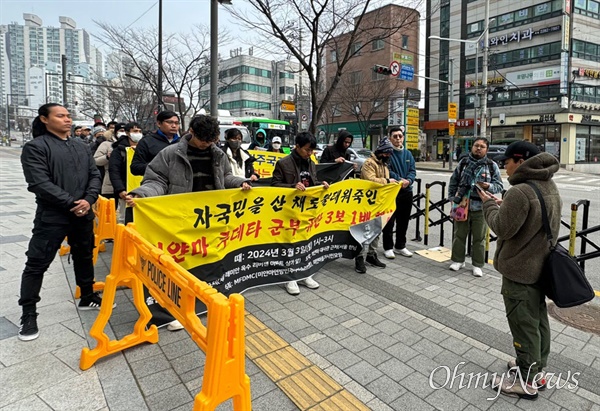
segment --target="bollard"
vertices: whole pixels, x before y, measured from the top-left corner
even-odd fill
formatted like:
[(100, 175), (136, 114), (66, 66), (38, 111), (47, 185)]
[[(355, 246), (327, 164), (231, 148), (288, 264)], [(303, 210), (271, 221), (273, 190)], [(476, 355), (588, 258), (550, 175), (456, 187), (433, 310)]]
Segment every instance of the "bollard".
[(429, 215), (430, 193), (430, 184), (426, 184), (425, 204), (424, 223), (424, 245), (428, 245), (429, 225)]
[(413, 206), (417, 209), (415, 227), (415, 238), (411, 241), (416, 241), (420, 242), (422, 240), (419, 229), (420, 229), (420, 217), (421, 215), (420, 210), (422, 194), (421, 193), (421, 184), (422, 180), (420, 178), (416, 178), (415, 181), (417, 184), (417, 195), (413, 197)]

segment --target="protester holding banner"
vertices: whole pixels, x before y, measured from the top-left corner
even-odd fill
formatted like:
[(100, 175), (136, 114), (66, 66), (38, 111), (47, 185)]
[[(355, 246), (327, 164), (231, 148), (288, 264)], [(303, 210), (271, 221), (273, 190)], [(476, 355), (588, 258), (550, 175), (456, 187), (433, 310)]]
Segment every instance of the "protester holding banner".
[(338, 137), (336, 143), (332, 145), (326, 147), (323, 152), (319, 161), (321, 163), (341, 163), (345, 161), (350, 161), (351, 159), (350, 153), (347, 149), (352, 145), (353, 139), (353, 135), (346, 130), (342, 130), (338, 133)]
[(40, 300), (40, 295), (44, 274), (54, 259), (65, 237), (67, 235), (73, 260), (76, 283), (80, 288), (82, 295), (77, 309), (84, 310), (100, 309), (102, 299), (93, 291), (94, 279), (93, 253), (94, 241), (93, 225), (94, 214), (90, 207), (96, 202), (101, 186), (100, 174), (88, 145), (77, 139), (69, 139), (72, 122), (71, 115), (65, 107), (56, 103), (49, 103), (40, 107), (32, 125), (32, 133), (35, 138), (23, 146), (21, 157), (23, 170), (29, 191), (35, 194), (37, 207), (32, 236), (26, 253), (27, 259), (22, 276), (19, 303), (22, 308), (21, 324), (18, 337), (22, 342), (39, 338), (36, 307)]
[(271, 143), (268, 148), (267, 151), (271, 152), (280, 153), (285, 153), (283, 149), (281, 148), (282, 142), (281, 137), (277, 136), (276, 136), (272, 139)]
[[(329, 188), (329, 183), (318, 181), (315, 163), (310, 158), (313, 153), (317, 143), (315, 137), (309, 132), (300, 132), (295, 139), (295, 147), (289, 155), (277, 161), (273, 173), (272, 182), (272, 186), (295, 188), (300, 191), (304, 191), (309, 187), (321, 185), (325, 188)], [(297, 281), (291, 281), (286, 284), (286, 289), (289, 294), (296, 295), (300, 293)], [(312, 290), (320, 286), (311, 276), (299, 282)]]
[[(367, 180), (381, 184), (398, 183), (398, 181), (390, 177), (390, 172), (388, 168), (388, 164), (393, 151), (393, 147), (388, 138), (383, 138), (379, 143), (375, 151), (365, 162), (361, 170), (361, 178)], [(355, 271), (362, 274), (366, 273), (366, 268), (365, 261), (372, 266), (382, 268), (387, 266), (378, 259), (376, 248), (377, 250), (379, 239), (379, 234), (368, 243), (362, 244), (362, 251), (355, 259)], [(388, 225), (392, 223), (391, 220)]]
[(180, 138), (178, 134), (180, 124), (179, 119), (176, 113), (172, 111), (162, 111), (157, 116), (157, 124), (158, 128), (156, 132), (146, 135), (139, 144), (136, 149), (135, 154), (130, 167), (133, 175), (144, 175), (147, 166), (161, 150), (170, 145), (177, 143)]
[[(393, 149), (389, 164), (391, 176), (398, 180), (402, 185), (402, 189), (400, 190), (396, 199), (396, 210), (388, 223), (383, 230), (383, 245), (385, 258), (394, 259), (396, 253), (405, 257), (410, 257), (414, 254), (406, 248), (406, 237), (413, 204), (412, 184), (416, 178), (416, 169), (415, 160), (411, 152), (403, 146), (404, 139), (404, 135), (399, 127), (392, 127), (389, 133)], [(395, 240), (394, 237), (394, 225), (395, 227)]]
[(242, 134), (240, 130), (236, 128), (229, 128), (225, 133), (226, 140), (224, 144), (221, 148), (227, 156), (234, 176), (250, 179), (250, 181), (255, 181), (259, 179), (259, 175), (255, 172), (253, 163), (257, 160), (241, 147), (242, 139)]
[(119, 202), (120, 220), (126, 224), (133, 221), (133, 215), (131, 207), (126, 207), (125, 200), (127, 193), (127, 155), (126, 151), (127, 147), (136, 148), (137, 144), (143, 137), (141, 125), (138, 123), (129, 123), (124, 127), (125, 135), (119, 136), (118, 140), (112, 144), (113, 150), (109, 159), (108, 171), (109, 177)]

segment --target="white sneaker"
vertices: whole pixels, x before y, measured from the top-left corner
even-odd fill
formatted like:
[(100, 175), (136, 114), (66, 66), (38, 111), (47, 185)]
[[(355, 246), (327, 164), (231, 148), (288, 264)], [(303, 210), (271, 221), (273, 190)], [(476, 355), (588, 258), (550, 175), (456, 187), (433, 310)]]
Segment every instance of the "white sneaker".
[(412, 257), (413, 253), (411, 252), (406, 248), (400, 249), (396, 249), (395, 247), (394, 252), (396, 253), (403, 256), (408, 257)]
[(389, 259), (395, 259), (395, 255), (393, 250), (391, 249), (389, 250), (384, 250), (384, 256)]
[(478, 277), (482, 277), (483, 274), (481, 268), (477, 267), (473, 267), (473, 268), (472, 272), (473, 276)]
[(455, 262), (450, 265), (449, 269), (453, 271), (459, 271), (460, 269), (465, 267), (465, 263), (463, 263)]
[(316, 289), (320, 287), (319, 283), (315, 281), (312, 277), (309, 277), (301, 281), (301, 285), (302, 284), (308, 288), (311, 289)]
[(299, 295), (300, 291), (298, 285), (299, 284), (295, 281), (291, 281), (286, 284), (286, 291), (291, 295)]
[(166, 327), (168, 331), (177, 331), (182, 329), (185, 327), (177, 320), (175, 320), (167, 324), (167, 327)]

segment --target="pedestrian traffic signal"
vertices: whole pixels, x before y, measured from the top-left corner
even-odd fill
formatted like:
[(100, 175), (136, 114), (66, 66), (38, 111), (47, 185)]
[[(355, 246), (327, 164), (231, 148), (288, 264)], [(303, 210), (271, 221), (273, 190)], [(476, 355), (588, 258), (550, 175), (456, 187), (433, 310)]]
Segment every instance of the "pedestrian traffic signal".
[(376, 65), (373, 67), (373, 71), (379, 74), (386, 75), (390, 75), (392, 74), (390, 68), (386, 66), (380, 65)]

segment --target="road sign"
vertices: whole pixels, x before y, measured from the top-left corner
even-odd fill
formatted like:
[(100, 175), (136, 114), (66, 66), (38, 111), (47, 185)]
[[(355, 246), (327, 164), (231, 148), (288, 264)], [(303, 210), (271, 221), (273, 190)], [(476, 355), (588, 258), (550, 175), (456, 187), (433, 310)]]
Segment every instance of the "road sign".
[(397, 61), (392, 61), (390, 65), (390, 69), (392, 77), (393, 76), (398, 76), (398, 75), (400, 72), (400, 63)]
[(403, 80), (412, 81), (414, 77), (414, 69), (413, 65), (403, 64), (400, 71), (399, 78), (401, 80)]
[(457, 119), (457, 103), (448, 103), (448, 121), (451, 123), (455, 123)]
[(455, 134), (455, 123), (449, 123), (449, 134), (450, 136), (454, 136)]

